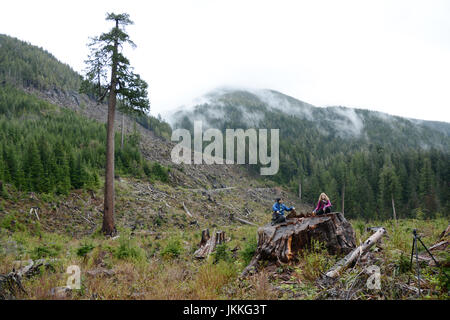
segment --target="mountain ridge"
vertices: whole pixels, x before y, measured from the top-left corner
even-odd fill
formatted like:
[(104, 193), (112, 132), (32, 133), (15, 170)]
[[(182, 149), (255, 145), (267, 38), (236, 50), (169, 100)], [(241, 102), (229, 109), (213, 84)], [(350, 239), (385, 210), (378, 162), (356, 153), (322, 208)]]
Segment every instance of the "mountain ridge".
[(245, 100), (245, 95), (253, 95), (252, 99), (258, 99), (263, 106), (286, 113), (289, 113), (300, 118), (312, 121), (315, 115), (330, 111), (345, 116), (345, 112), (350, 112), (357, 116), (363, 113), (369, 113), (374, 116), (376, 116), (382, 120), (396, 120), (409, 121), (414, 125), (422, 125), (450, 136), (450, 123), (443, 121), (435, 121), (412, 118), (389, 114), (385, 112), (378, 111), (362, 108), (356, 108), (338, 105), (325, 106), (319, 107), (273, 89), (256, 89), (242, 88), (220, 87), (205, 94), (197, 99), (198, 102), (188, 107), (183, 106), (178, 108), (172, 112), (172, 119), (168, 120), (176, 125), (180, 114), (191, 112), (200, 106), (206, 104), (210, 104), (213, 108), (217, 105), (223, 105), (224, 101), (231, 100), (232, 104), (236, 96), (243, 98), (243, 104), (247, 103), (251, 107), (256, 101)]
[[(425, 209), (429, 212), (447, 211), (450, 206), (450, 197), (448, 181), (450, 157), (450, 136), (448, 132), (450, 124), (438, 123), (440, 127), (434, 128), (435, 123), (392, 116), (375, 111), (342, 107), (319, 108), (272, 90), (226, 90), (222, 89), (209, 94), (198, 104), (187, 110), (179, 110), (173, 114), (173, 128), (183, 128), (193, 131), (193, 121), (199, 120), (203, 121), (203, 128), (217, 128), (223, 132), (227, 129), (279, 129), (279, 151), (280, 164), (278, 173), (268, 178), (282, 185), (288, 186), (292, 192), (302, 189), (302, 199), (312, 203), (321, 192), (325, 192), (333, 198), (336, 210), (344, 210), (344, 200), (346, 213), (367, 217), (374, 214), (387, 218), (391, 209), (388, 199), (390, 193), (395, 194), (397, 204), (401, 203), (397, 213), (408, 216), (414, 215), (415, 210)], [(250, 171), (258, 171), (261, 165), (248, 165)]]

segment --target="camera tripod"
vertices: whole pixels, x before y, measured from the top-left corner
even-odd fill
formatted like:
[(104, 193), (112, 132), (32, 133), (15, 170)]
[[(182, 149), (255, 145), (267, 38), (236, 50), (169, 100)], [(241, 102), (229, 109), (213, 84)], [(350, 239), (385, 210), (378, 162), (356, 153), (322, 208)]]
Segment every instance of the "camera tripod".
[[(424, 247), (426, 251), (430, 256), (436, 265), (436, 266), (440, 267), (440, 265), (438, 262), (422, 241), (420, 237), (417, 233), (416, 229), (413, 230), (413, 236), (414, 234), (412, 249), (410, 261), (410, 267), (412, 271), (413, 258), (415, 254), (417, 265), (417, 273), (418, 289), (418, 293), (419, 297), (421, 295), (420, 274), (420, 264), (418, 254), (418, 247), (417, 243), (420, 242), (420, 244)], [(411, 276), (409, 276), (408, 281), (408, 285), (410, 284)], [(444, 271), (444, 275), (448, 278), (450, 278), (448, 276)], [(443, 272), (442, 268), (439, 272)]]

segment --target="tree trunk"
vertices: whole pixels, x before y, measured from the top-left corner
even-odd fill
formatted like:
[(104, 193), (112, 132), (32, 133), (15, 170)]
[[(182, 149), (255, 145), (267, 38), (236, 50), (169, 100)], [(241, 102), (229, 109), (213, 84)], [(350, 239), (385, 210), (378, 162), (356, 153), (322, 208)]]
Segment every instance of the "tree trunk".
[(288, 218), (285, 223), (278, 224), (273, 226), (269, 224), (258, 229), (258, 243), (255, 255), (250, 263), (244, 270), (242, 274), (244, 276), (248, 274), (253, 268), (257, 266), (259, 261), (280, 262), (286, 263), (294, 261), (298, 258), (298, 253), (304, 249), (310, 247), (312, 240), (318, 241), (324, 244), (330, 254), (347, 253), (356, 247), (355, 240), (355, 234), (351, 225), (344, 217), (341, 213), (337, 212), (323, 215), (298, 218)]
[(343, 270), (347, 267), (353, 262), (360, 256), (364, 253), (368, 251), (375, 243), (381, 239), (381, 238), (387, 231), (383, 228), (378, 228), (378, 230), (361, 245), (355, 249), (338, 262), (335, 266), (326, 273), (326, 277), (334, 278), (338, 276), (342, 270)]
[[(114, 154), (115, 156), (114, 147), (114, 126), (116, 102), (116, 91), (117, 81), (116, 77), (118, 60), (117, 62), (118, 42), (117, 38), (114, 43), (114, 50), (112, 63), (110, 92), (108, 102), (107, 136), (106, 165), (105, 179), (104, 208), (103, 223), (102, 230), (105, 235), (112, 235), (115, 233), (114, 214)], [(116, 20), (116, 28), (118, 28), (118, 23)]]
[(299, 198), (301, 201), (302, 195), (301, 197), (302, 192), (301, 179), (299, 182), (299, 191), (298, 189), (299, 194)]
[[(99, 99), (102, 95), (101, 88), (102, 90), (101, 85), (101, 78), (100, 67), (97, 65), (98, 70), (97, 77), (98, 94)], [(100, 64), (99, 62), (96, 63)]]
[(122, 119), (121, 134), (121, 149), (123, 149), (124, 143), (124, 122), (125, 114), (122, 114)]
[(395, 204), (393, 194), (391, 194), (392, 203), (393, 215), (394, 221), (397, 221), (395, 206)]
[(342, 191), (342, 214), (345, 214), (344, 203), (345, 205), (345, 183), (344, 183)]

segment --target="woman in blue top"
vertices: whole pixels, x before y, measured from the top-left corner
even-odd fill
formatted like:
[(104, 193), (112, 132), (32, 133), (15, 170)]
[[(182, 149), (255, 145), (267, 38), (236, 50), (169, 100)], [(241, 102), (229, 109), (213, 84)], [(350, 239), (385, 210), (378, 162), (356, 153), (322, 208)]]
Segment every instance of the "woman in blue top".
[(273, 213), (272, 220), (272, 225), (284, 222), (286, 219), (284, 215), (284, 211), (290, 211), (296, 208), (292, 207), (290, 208), (288, 207), (282, 203), (282, 198), (277, 198), (272, 208)]

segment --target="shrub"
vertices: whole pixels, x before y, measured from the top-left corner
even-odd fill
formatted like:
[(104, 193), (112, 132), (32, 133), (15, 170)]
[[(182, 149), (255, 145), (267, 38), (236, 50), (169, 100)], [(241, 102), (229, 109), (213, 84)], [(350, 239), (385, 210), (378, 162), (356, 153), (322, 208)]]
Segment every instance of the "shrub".
[(160, 227), (164, 222), (163, 218), (158, 215), (159, 216), (155, 216), (153, 219), (153, 223), (157, 226)]
[(396, 264), (396, 269), (397, 269), (399, 273), (405, 273), (411, 270), (411, 268), (410, 259), (405, 255), (402, 252)]
[(248, 265), (252, 259), (256, 251), (257, 247), (257, 239), (254, 237), (250, 237), (249, 240), (246, 241), (244, 245), (244, 247), (241, 253), (241, 255), (246, 265)]
[(13, 232), (20, 231), (25, 231), (26, 228), (25, 227), (22, 223), (17, 220), (14, 214), (10, 213), (3, 217), (3, 218), (0, 222), (0, 227), (8, 230)]
[(4, 185), (0, 180), (0, 197), (1, 197), (5, 199), (9, 199), (10, 197), (9, 193), (8, 192), (4, 186)]
[(134, 259), (138, 260), (143, 257), (143, 253), (142, 249), (135, 244), (135, 243), (128, 239), (123, 239), (123, 237), (120, 241), (119, 247), (116, 248), (113, 253), (116, 258), (121, 259)]
[(331, 266), (328, 258), (329, 256), (325, 245), (313, 239), (309, 249), (305, 249), (300, 252), (301, 268), (296, 269), (296, 272), (303, 278), (307, 280), (314, 280), (319, 277), (322, 272), (326, 271), (327, 268)]
[(144, 166), (144, 173), (152, 179), (155, 179), (163, 182), (167, 182), (168, 180), (168, 169), (164, 167), (157, 162), (156, 162), (151, 165), (151, 168), (148, 164)]
[(231, 261), (231, 256), (226, 243), (224, 243), (222, 244), (217, 246), (214, 252), (213, 251), (214, 262), (216, 263), (220, 261)]
[(419, 207), (415, 211), (415, 215), (416, 219), (420, 220), (424, 220), (428, 217), (427, 216), (423, 209)]
[(182, 252), (183, 248), (182, 249), (181, 241), (178, 239), (171, 239), (163, 249), (161, 252), (161, 256), (165, 257), (166, 258), (175, 258), (179, 256)]
[(94, 245), (85, 243), (86, 244), (83, 244), (78, 248), (76, 252), (78, 256), (83, 257), (84, 257), (96, 247)]
[(62, 248), (61, 245), (57, 244), (49, 244), (51, 245), (46, 245), (35, 247), (31, 253), (32, 258), (34, 259), (38, 259), (50, 257), (56, 257), (60, 252)]
[(365, 226), (366, 226), (364, 222), (360, 220), (358, 220), (354, 222), (354, 225), (355, 229), (359, 231), (359, 234), (361, 238), (364, 235), (365, 231)]

